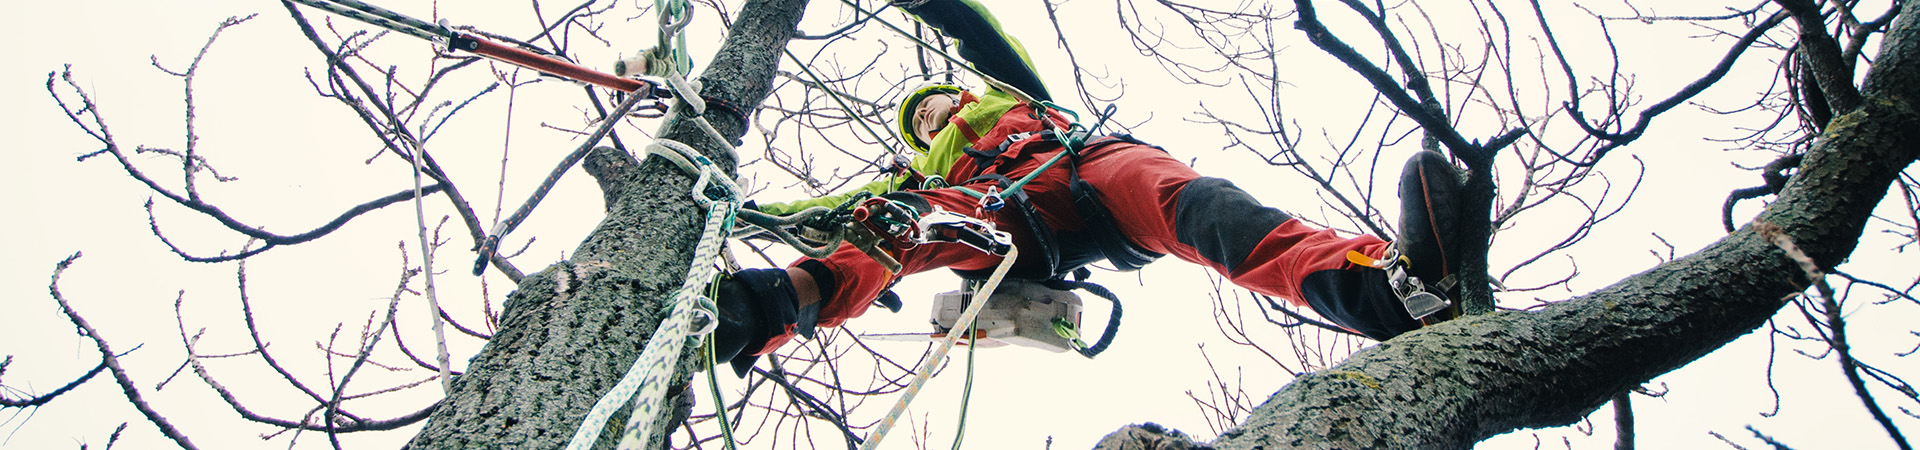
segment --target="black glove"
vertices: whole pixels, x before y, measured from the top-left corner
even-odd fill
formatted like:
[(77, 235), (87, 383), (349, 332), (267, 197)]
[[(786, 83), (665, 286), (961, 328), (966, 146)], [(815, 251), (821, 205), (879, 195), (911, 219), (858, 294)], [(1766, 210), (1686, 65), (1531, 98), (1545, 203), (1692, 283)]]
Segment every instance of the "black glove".
[(876, 305), (887, 309), (894, 313), (900, 312), (904, 305), (898, 294), (891, 290), (886, 290), (872, 302)]
[[(737, 376), (744, 377), (759, 357), (751, 353), (763, 348), (772, 337), (788, 334), (789, 327), (798, 327), (801, 318), (797, 306), (797, 295), (790, 278), (784, 269), (748, 269), (731, 274), (720, 280), (715, 300), (719, 310), (719, 323), (714, 332), (715, 355), (717, 360), (730, 361)], [(805, 328), (809, 336), (814, 321), (807, 319)]]

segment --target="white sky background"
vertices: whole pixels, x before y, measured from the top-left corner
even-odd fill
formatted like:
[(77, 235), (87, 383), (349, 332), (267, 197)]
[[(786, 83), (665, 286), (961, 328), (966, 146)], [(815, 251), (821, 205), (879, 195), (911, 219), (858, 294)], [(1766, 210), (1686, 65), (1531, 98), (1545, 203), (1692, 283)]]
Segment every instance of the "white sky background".
[[(188, 372), (154, 392), (183, 359), (172, 300), (183, 297), (189, 333), (208, 326), (203, 352), (226, 353), (248, 348), (238, 318), (233, 265), (182, 262), (150, 235), (140, 205), (150, 194), (109, 159), (73, 160), (99, 148), (61, 115), (44, 90), (46, 74), (66, 63), (100, 104), (122, 146), (182, 147), (181, 84), (149, 67), (149, 54), (180, 70), (222, 18), (261, 12), (255, 21), (229, 30), (213, 48), (196, 87), (202, 151), (222, 174), (242, 179), (225, 185), (202, 179), (201, 191), (242, 220), (283, 234), (309, 229), (354, 204), (410, 187), (410, 174), (390, 157), (362, 166), (377, 148), (363, 127), (338, 104), (314, 97), (300, 73), (316, 56), (274, 2), (234, 0), (185, 2), (16, 2), (0, 20), (10, 57), (0, 75), (6, 162), (0, 165), (0, 253), (0, 353), (16, 357), (0, 381), (36, 394), (54, 389), (99, 361), (91, 341), (77, 337), (45, 290), (54, 263), (78, 250), (85, 253), (61, 283), (67, 297), (120, 352), (144, 346), (122, 360), (150, 402), (204, 448), (286, 447), (287, 439), (257, 440), (272, 428), (243, 421)], [(1086, 448), (1124, 423), (1152, 421), (1210, 439), (1213, 435), (1186, 391), (1205, 397), (1209, 374), (1196, 345), (1203, 344), (1227, 379), (1261, 399), (1288, 379), (1281, 369), (1218, 336), (1208, 310), (1209, 285), (1199, 266), (1168, 260), (1143, 271), (1140, 284), (1115, 273), (1097, 277), (1126, 301), (1126, 324), (1112, 350), (1095, 360), (1016, 348), (981, 351), (966, 441), (973, 448), (1043, 448), (1049, 435), (1061, 449)], [(1742, 426), (1751, 424), (1791, 445), (1815, 448), (1849, 440), (1872, 449), (1887, 443), (1829, 361), (1809, 361), (1782, 348), (1773, 378), (1783, 393), (1780, 416), (1761, 417), (1775, 402), (1766, 386), (1767, 342), (1760, 332), (1652, 383), (1671, 392), (1665, 399), (1635, 398), (1643, 448), (1723, 448), (1709, 430), (1759, 448)], [(1611, 155), (1604, 167), (1622, 181), (1635, 173), (1629, 154), (1645, 159), (1649, 176), (1633, 207), (1574, 251), (1581, 275), (1567, 292), (1524, 293), (1504, 301), (1570, 297), (1652, 266), (1665, 251), (1650, 229), (1684, 254), (1720, 236), (1718, 207), (1727, 191), (1759, 182), (1728, 163), (1761, 164), (1768, 158), (1756, 153), (1727, 153), (1706, 138), (1733, 138), (1732, 126), (1684, 106), (1657, 121), (1648, 137)], [(344, 321), (343, 344), (391, 296), (400, 270), (397, 242), (418, 262), (411, 204), (401, 204), (367, 215), (320, 243), (272, 250), (249, 264), (250, 293), (277, 357), (308, 375), (327, 370), (315, 345)], [(1124, 123), (1153, 122), (1134, 131), (1210, 175), (1230, 178), (1271, 205), (1313, 216), (1320, 202), (1297, 175), (1239, 151), (1221, 151), (1216, 131), (1185, 123), (1199, 100), (1221, 109), (1245, 94), (1235, 88), (1196, 88), (1174, 85), (1158, 67), (1137, 57), (1113, 35), (1111, 4), (1083, 1), (1070, 4), (1087, 23), (1067, 31), (1084, 63), (1122, 73), (1129, 96), (1119, 104)], [(124, 448), (169, 447), (104, 374), (45, 408), (0, 411), (0, 448), (100, 448), (116, 425), (129, 421)], [(515, 205), (573, 144), (538, 123), (579, 126), (580, 90), (549, 81), (517, 92), (506, 202)], [(432, 148), (486, 220), (499, 167), (505, 94), (495, 93), (456, 120)], [(1654, 35), (1656, 28), (1617, 24), (1626, 66), (1644, 95), (1662, 98), (1704, 71), (1726, 45), (1679, 39), (1696, 30)], [(1289, 30), (1278, 30), (1291, 46), (1286, 106), (1304, 120), (1355, 116), (1367, 98), (1352, 75)], [(599, 194), (585, 174), (574, 172), (514, 237), (540, 236), (532, 251), (514, 261), (527, 273), (539, 270), (573, 248), (600, 218)], [(1069, 72), (1038, 3), (1003, 1), (990, 4), (1039, 61), (1052, 89), (1062, 98), (1071, 90)], [(1889, 355), (1910, 348), (1911, 305), (1894, 305), (1851, 317), (1861, 354), (1898, 374), (1906, 363)], [(277, 379), (243, 381), (267, 373), (251, 358), (212, 365), (257, 413), (296, 418), (307, 404)], [(479, 325), (478, 284), (467, 272), (466, 232), (449, 223), (438, 281), (444, 303), (470, 325)], [(921, 331), (931, 294), (953, 288), (951, 275), (918, 276), (900, 290), (908, 305), (900, 315), (876, 311), (849, 325), (860, 332)], [(156, 209), (162, 226), (182, 246), (205, 254), (237, 248), (244, 239), (161, 199)], [(935, 379), (916, 403), (915, 416), (930, 413), (929, 448), (950, 446), (959, 370)], [(1701, 97), (1724, 110), (1739, 107), (1764, 85), (1773, 63), (1750, 55), (1730, 80)], [(531, 22), (521, 1), (443, 13), (456, 22), (521, 37)], [(1593, 437), (1571, 428), (1539, 431), (1544, 448), (1611, 448), (1611, 412), (1593, 414)], [(1852, 270), (1911, 273), (1912, 259), (1870, 239), (1857, 251)], [(651, 27), (612, 33), (616, 50), (580, 55), (590, 66), (650, 44)], [(428, 389), (355, 411), (380, 419), (410, 412), (432, 402)], [(342, 438), (352, 448), (388, 448), (405, 441), (415, 428)], [(137, 155), (149, 175), (177, 187), (178, 161)], [(1534, 248), (1524, 235), (1502, 235), (1494, 255), (1496, 268), (1525, 256), (1501, 248)], [(1486, 442), (1481, 448), (1534, 448), (1537, 434), (1525, 430)], [(401, 321), (416, 330), (425, 329), (424, 303), (409, 295)], [(1531, 270), (1535, 281), (1563, 277), (1569, 266), (1563, 257)], [(823, 1), (810, 8), (809, 31), (824, 32), (833, 5)], [(913, 424), (902, 423), (884, 448), (915, 448)], [(1876, 392), (1899, 424), (1915, 424), (1894, 409), (1897, 393)], [(494, 308), (510, 287), (503, 277), (490, 276)], [(456, 361), (478, 350), (478, 340), (456, 339)], [(715, 34), (693, 39), (694, 54), (709, 54)], [(715, 16), (702, 10), (698, 31), (716, 34)], [(386, 6), (426, 17), (426, 7), (395, 2)], [(1277, 330), (1267, 329), (1270, 349), (1288, 351)], [(301, 448), (324, 448), (325, 437), (300, 436)], [(864, 409), (878, 415), (894, 400), (881, 396)], [(1499, 133), (1467, 122), (1469, 138)], [(423, 355), (432, 352), (414, 333), (407, 344)], [(1326, 20), (1348, 20), (1334, 5), (1325, 5)], [(1549, 221), (1550, 212), (1534, 212), (1522, 226)], [(384, 386), (376, 374), (357, 379), (361, 387)], [(800, 194), (768, 191), (760, 198), (789, 199)], [(1091, 315), (1103, 314), (1102, 301), (1089, 297)], [(1396, 168), (1405, 150), (1382, 157)], [(1389, 194), (1372, 206), (1396, 209)], [(1306, 146), (1324, 145), (1311, 127)], [(388, 51), (426, 51), (388, 43)], [(1790, 308), (1779, 319), (1800, 323)], [(630, 146), (642, 138), (622, 131)]]

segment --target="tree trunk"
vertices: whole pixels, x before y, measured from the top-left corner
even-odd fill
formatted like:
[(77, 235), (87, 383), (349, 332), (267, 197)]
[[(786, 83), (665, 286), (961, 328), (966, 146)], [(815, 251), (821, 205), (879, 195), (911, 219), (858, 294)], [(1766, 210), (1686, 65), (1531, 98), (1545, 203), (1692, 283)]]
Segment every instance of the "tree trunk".
[[(1750, 225), (1694, 254), (1653, 268), (1586, 296), (1532, 311), (1511, 311), (1472, 316), (1409, 333), (1356, 354), (1335, 367), (1298, 378), (1259, 406), (1241, 427), (1224, 433), (1212, 446), (1221, 449), (1340, 448), (1466, 448), (1487, 437), (1523, 428), (1566, 425), (1588, 415), (1615, 395), (1686, 364), (1761, 326), (1792, 296), (1808, 287), (1807, 274), (1757, 230), (1775, 226), (1823, 269), (1841, 263), (1854, 249), (1871, 213), (1900, 172), (1920, 155), (1920, 2), (1906, 2), (1899, 21), (1887, 32), (1880, 57), (1865, 81), (1863, 105), (1834, 120), (1779, 198)], [(1171, 435), (1131, 426), (1110, 436), (1106, 448), (1157, 448), (1122, 442), (1134, 435), (1164, 441)]]
[[(1533, 311), (1481, 314), (1412, 332), (1359, 353), (1333, 368), (1298, 378), (1257, 408), (1242, 427), (1225, 432), (1213, 448), (1464, 448), (1490, 436), (1522, 428), (1562, 425), (1577, 421), (1619, 393), (1698, 358), (1759, 327), (1807, 283), (1803, 271), (1751, 225), (1697, 253), (1660, 266), (1583, 297)], [(601, 151), (587, 163), (607, 194), (609, 215), (575, 253), (575, 258), (528, 277), (509, 298), (498, 332), (410, 446), (421, 448), (556, 448), (563, 444), (588, 408), (632, 362), (661, 318), (667, 295), (681, 283), (703, 216), (685, 195), (692, 179), (666, 164), (638, 162), (621, 152)], [(1755, 222), (1776, 226), (1822, 267), (1833, 267), (1851, 253), (1869, 216), (1899, 172), (1920, 154), (1920, 23), (1920, 1), (1907, 3), (1863, 89), (1865, 105), (1835, 120), (1786, 190)], [(802, 0), (756, 0), (745, 5), (725, 46), (707, 70), (705, 94), (737, 105), (757, 105), (767, 95), (778, 54), (800, 17)], [(1110, 448), (1168, 448), (1185, 437), (1156, 427), (1125, 428), (1101, 444)], [(670, 121), (661, 136), (694, 145), (729, 170), (735, 160), (683, 121)], [(709, 110), (708, 119), (731, 137), (743, 133), (743, 123), (728, 114)]]
[[(485, 346), (408, 447), (420, 449), (521, 448), (559, 448), (565, 445), (588, 410), (631, 366), (663, 318), (672, 292), (682, 285), (706, 214), (688, 196), (694, 179), (671, 164), (654, 159), (640, 161), (625, 152), (602, 147), (582, 164), (599, 182), (607, 201), (607, 216), (573, 254), (573, 258), (526, 277), (506, 301), (497, 333)], [(744, 5), (718, 53), (702, 75), (702, 96), (741, 107), (748, 114), (768, 96), (779, 57), (801, 17), (806, 0), (753, 0)], [(692, 145), (731, 174), (737, 159), (679, 113), (662, 125), (661, 137)], [(746, 129), (744, 120), (723, 108), (710, 107), (704, 116), (722, 133), (736, 140)], [(601, 446), (608, 446), (624, 423), (624, 411), (602, 433)]]

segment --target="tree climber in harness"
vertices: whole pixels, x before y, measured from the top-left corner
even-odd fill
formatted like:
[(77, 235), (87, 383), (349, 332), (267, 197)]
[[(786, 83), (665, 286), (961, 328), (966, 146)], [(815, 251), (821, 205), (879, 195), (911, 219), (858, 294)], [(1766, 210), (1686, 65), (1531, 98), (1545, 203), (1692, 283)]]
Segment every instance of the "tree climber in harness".
[[(750, 206), (767, 214), (786, 215), (814, 206), (834, 207), (862, 190), (928, 213), (936, 208), (980, 218), (1009, 233), (1022, 251), (1010, 277), (1037, 280), (1058, 279), (1100, 258), (1128, 271), (1166, 254), (1211, 268), (1242, 288), (1306, 306), (1339, 326), (1382, 341), (1446, 317), (1444, 294), (1452, 288), (1452, 207), (1461, 177), (1441, 154), (1423, 151), (1407, 161), (1401, 181), (1401, 236), (1392, 244), (1370, 235), (1343, 237), (1262, 204), (1224, 178), (1203, 177), (1159, 148), (1124, 135), (1092, 137), (1050, 130), (1079, 130), (1058, 111), (1044, 106), (1051, 98), (1019, 43), (999, 30), (997, 20), (974, 0), (921, 0), (894, 4), (959, 42), (959, 55), (999, 86), (977, 95), (954, 86), (928, 85), (906, 95), (899, 110), (901, 138), (917, 151), (908, 176), (887, 177), (850, 192), (802, 201)], [(810, 337), (816, 326), (836, 326), (863, 313), (901, 276), (944, 267), (977, 279), (1002, 258), (955, 242), (918, 245), (895, 254), (901, 269), (891, 272), (863, 252), (845, 244), (825, 259), (805, 258), (784, 269), (746, 269), (720, 281), (716, 298), (722, 317), (716, 333), (716, 354), (743, 376), (759, 355), (772, 352), (798, 334)], [(1006, 207), (986, 211), (973, 193), (1004, 191)], [(1038, 171), (1029, 183), (1009, 190), (1008, 184)], [(1050, 168), (1043, 163), (1068, 150), (1070, 156)]]

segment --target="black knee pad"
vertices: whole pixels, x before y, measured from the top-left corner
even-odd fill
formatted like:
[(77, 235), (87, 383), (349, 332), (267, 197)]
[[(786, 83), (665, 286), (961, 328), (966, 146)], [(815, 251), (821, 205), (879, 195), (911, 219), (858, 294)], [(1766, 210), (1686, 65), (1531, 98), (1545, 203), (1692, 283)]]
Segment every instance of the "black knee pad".
[(1179, 242), (1193, 247), (1205, 258), (1224, 267), (1231, 273), (1272, 230), (1293, 217), (1275, 208), (1264, 206), (1249, 194), (1225, 179), (1209, 177), (1201, 177), (1188, 182), (1182, 189), (1177, 200), (1175, 222), (1176, 237)]

